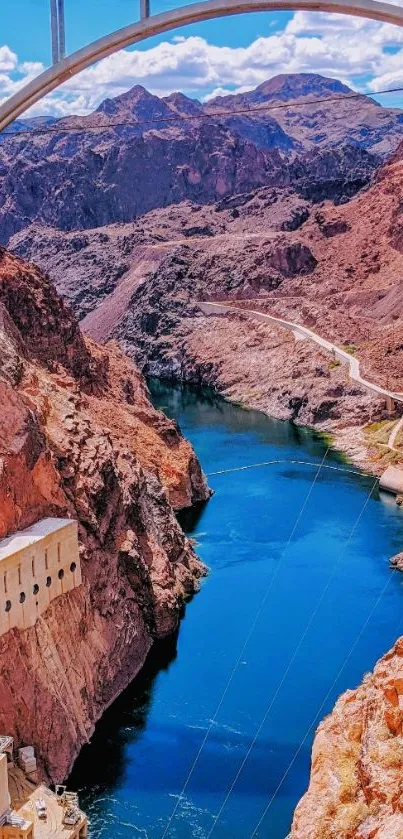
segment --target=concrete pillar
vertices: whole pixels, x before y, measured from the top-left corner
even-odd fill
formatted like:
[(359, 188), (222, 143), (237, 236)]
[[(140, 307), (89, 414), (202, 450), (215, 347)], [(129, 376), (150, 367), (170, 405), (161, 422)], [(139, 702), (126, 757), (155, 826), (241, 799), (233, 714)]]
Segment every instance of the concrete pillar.
[(58, 0), (58, 28), (59, 50), (59, 60), (64, 59), (66, 54), (65, 39), (65, 25), (64, 4), (64, 0)]
[(58, 17), (57, 0), (50, 0), (51, 31), (52, 51), (52, 61), (53, 65), (57, 64), (59, 60), (59, 44), (58, 21)]
[(150, 0), (140, 0), (140, 17), (142, 21), (150, 16)]
[(10, 800), (8, 782), (7, 755), (4, 753), (0, 755), (0, 817), (9, 809), (10, 805)]
[(386, 399), (386, 408), (389, 415), (389, 416), (393, 416), (395, 412), (395, 404), (393, 399), (391, 396), (387, 396)]

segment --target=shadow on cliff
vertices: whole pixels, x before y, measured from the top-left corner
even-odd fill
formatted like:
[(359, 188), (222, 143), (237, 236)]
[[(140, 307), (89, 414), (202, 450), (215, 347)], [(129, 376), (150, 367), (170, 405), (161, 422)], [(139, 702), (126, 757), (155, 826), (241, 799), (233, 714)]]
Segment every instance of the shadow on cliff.
[(128, 763), (127, 747), (135, 745), (141, 738), (147, 726), (148, 715), (152, 704), (156, 679), (161, 671), (167, 671), (177, 656), (177, 645), (178, 631), (167, 639), (155, 643), (152, 648), (140, 673), (104, 714), (97, 724), (90, 742), (83, 747), (68, 780), (69, 788), (99, 794), (105, 793), (116, 788), (123, 777)]

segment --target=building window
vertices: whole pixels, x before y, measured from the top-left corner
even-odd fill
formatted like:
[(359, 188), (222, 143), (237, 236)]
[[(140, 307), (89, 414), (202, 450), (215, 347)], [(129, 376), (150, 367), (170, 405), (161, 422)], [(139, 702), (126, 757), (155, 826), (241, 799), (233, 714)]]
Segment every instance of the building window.
[(48, 553), (46, 549), (45, 551), (45, 568), (47, 571), (48, 567)]
[(10, 600), (7, 600), (5, 606), (5, 611), (8, 612), (11, 610), (12, 606), (12, 604)]
[(26, 596), (24, 592), (21, 592), (20, 594), (19, 601), (22, 605), (25, 602), (26, 598)]
[(39, 593), (39, 585), (37, 584), (36, 583), (33, 587), (33, 594), (36, 595)]
[(50, 576), (48, 576), (46, 580), (46, 586), (49, 588), (51, 585), (52, 581)]
[(64, 570), (62, 569), (60, 569), (58, 573), (58, 577), (61, 581), (63, 579), (64, 575)]
[(75, 562), (72, 562), (70, 566), (70, 570), (73, 574), (76, 570), (76, 566), (77, 567)]
[(20, 586), (21, 584), (21, 566), (18, 566), (18, 582)]
[(35, 560), (33, 559), (31, 560), (32, 576), (35, 576)]
[(60, 563), (61, 554), (60, 547), (60, 543), (58, 543), (57, 548), (57, 554), (58, 562)]
[(8, 594), (7, 593), (7, 574), (5, 571), (4, 576), (4, 593)]

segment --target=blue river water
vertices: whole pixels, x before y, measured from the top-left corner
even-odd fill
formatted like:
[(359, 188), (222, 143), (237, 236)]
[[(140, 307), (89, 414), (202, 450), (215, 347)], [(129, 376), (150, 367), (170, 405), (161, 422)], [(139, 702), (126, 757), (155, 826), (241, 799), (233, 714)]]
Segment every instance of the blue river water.
[[(313, 730), (345, 688), (354, 687), (403, 631), (403, 577), (389, 569), (388, 558), (403, 547), (403, 514), (388, 495), (380, 494), (371, 477), (323, 468), (313, 484), (318, 466), (283, 463), (208, 478), (215, 494), (207, 504), (181, 517), (184, 528), (197, 542), (197, 551), (211, 570), (199, 593), (188, 605), (177, 637), (154, 648), (141, 674), (105, 714), (88, 745), (83, 749), (68, 783), (80, 792), (81, 802), (90, 817), (92, 839), (162, 839), (170, 814), (177, 808), (166, 836), (172, 839), (256, 839), (284, 839), (288, 832), (294, 807), (307, 786)], [(314, 433), (220, 401), (210, 394), (153, 384), (153, 403), (178, 421), (184, 434), (191, 440), (206, 473), (272, 460), (305, 460), (319, 465), (327, 450), (327, 441)], [(337, 451), (327, 453), (324, 465), (349, 468)], [(209, 734), (183, 796), (178, 797), (208, 729)], [(240, 660), (216, 718), (215, 712), (238, 658)], [(238, 778), (213, 830), (214, 821), (237, 774)]]

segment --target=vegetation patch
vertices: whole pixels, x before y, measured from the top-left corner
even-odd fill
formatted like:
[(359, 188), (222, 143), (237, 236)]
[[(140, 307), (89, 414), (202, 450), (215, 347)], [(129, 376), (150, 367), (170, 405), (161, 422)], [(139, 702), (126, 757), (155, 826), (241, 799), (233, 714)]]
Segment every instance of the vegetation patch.
[(364, 434), (367, 442), (372, 445), (387, 445), (390, 434), (395, 424), (395, 420), (390, 420), (388, 419), (366, 425), (364, 429)]

